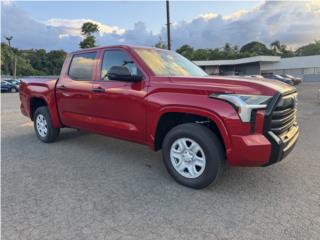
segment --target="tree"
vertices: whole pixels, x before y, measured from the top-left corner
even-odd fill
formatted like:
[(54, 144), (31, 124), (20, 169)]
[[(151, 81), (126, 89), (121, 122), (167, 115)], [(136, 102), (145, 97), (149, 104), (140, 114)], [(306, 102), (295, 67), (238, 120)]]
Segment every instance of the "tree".
[(80, 48), (84, 49), (87, 48), (95, 47), (95, 40), (94, 36), (90, 36), (86, 37), (83, 41), (80, 42)]
[(90, 36), (94, 33), (99, 32), (99, 30), (98, 25), (90, 22), (86, 22), (82, 24), (81, 30), (82, 34), (86, 36)]
[(155, 48), (166, 49), (168, 49), (166, 44), (161, 41), (160, 41), (154, 45)]
[(92, 35), (95, 33), (99, 32), (99, 28), (98, 25), (91, 22), (84, 22), (81, 28), (81, 33), (86, 37), (80, 43), (80, 48), (86, 48), (95, 47), (95, 45), (96, 41), (94, 36)]
[(280, 53), (281, 45), (279, 40), (277, 40), (273, 42), (270, 44), (271, 49), (275, 52), (273, 53)]
[(44, 75), (59, 75), (65, 58), (66, 54), (63, 50), (57, 50), (51, 51), (47, 53), (46, 50), (42, 49), (35, 50), (33, 49), (25, 50), (21, 50), (7, 46), (9, 45), (1, 42), (1, 68), (2, 74), (9, 75), (13, 75), (13, 63), (12, 59), (15, 58), (16, 66), (16, 72), (18, 76)]
[(1, 43), (1, 68), (2, 74), (6, 74), (13, 75), (12, 69), (12, 60), (14, 53), (12, 48), (7, 45), (9, 44)]
[(47, 55), (48, 60), (49, 60), (47, 65), (49, 71), (48, 71), (50, 75), (59, 75), (67, 53), (62, 50), (54, 50), (47, 53)]
[(13, 36), (5, 36), (5, 38), (8, 42), (9, 47), (11, 47), (11, 41), (13, 38)]
[(195, 50), (192, 56), (192, 60), (208, 60), (209, 58), (209, 51), (206, 49), (199, 49)]
[(295, 53), (297, 56), (301, 56), (316, 55), (320, 54), (320, 40), (319, 40), (312, 43), (308, 44), (299, 48), (295, 51)]
[(193, 59), (194, 50), (191, 46), (186, 44), (186, 45), (181, 46), (180, 48), (176, 49), (176, 52), (180, 54), (189, 59)]
[(241, 47), (240, 52), (241, 53), (248, 53), (252, 56), (261, 55), (270, 55), (274, 53), (269, 49), (262, 43), (255, 41), (251, 41), (253, 42), (250, 42)]

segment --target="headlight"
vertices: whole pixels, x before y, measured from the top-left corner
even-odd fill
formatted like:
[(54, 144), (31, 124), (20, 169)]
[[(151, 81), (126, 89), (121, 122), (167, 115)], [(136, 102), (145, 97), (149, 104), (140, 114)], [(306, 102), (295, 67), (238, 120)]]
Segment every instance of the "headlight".
[(240, 117), (243, 122), (250, 122), (251, 118), (251, 113), (253, 109), (262, 109), (266, 108), (268, 103), (272, 97), (272, 96), (257, 95), (253, 95), (231, 94), (211, 94), (210, 97), (213, 98), (223, 99), (233, 105), (237, 110)]

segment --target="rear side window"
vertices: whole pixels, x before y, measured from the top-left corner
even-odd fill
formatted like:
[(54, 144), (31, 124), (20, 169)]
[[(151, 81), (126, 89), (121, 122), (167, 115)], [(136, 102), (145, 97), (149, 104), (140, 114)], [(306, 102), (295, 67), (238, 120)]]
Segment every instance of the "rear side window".
[(97, 52), (93, 52), (91, 53), (86, 53), (74, 55), (71, 62), (68, 73), (69, 77), (73, 79), (74, 80), (92, 80), (93, 68), (94, 70), (96, 56)]

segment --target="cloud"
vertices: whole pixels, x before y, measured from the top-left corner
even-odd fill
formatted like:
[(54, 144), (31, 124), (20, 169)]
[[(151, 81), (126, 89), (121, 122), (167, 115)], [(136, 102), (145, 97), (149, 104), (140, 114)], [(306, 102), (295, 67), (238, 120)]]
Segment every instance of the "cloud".
[(155, 34), (148, 30), (144, 22), (139, 22), (135, 23), (132, 29), (124, 29), (116, 26), (112, 26), (90, 19), (50, 19), (45, 22), (36, 21), (34, 18), (11, 2), (8, 4), (2, 4), (1, 15), (1, 27), (2, 29), (1, 36), (4, 40), (4, 36), (13, 35), (12, 46), (24, 49), (37, 48), (37, 49), (42, 48), (49, 50), (58, 49), (63, 49), (67, 51), (73, 51), (79, 48), (79, 42), (83, 39), (80, 31), (81, 25), (85, 22), (92, 22), (98, 24), (100, 32), (96, 37), (98, 45), (125, 44), (132, 44), (152, 46), (159, 40), (158, 34)]
[[(172, 41), (175, 48), (179, 47), (184, 44), (189, 44), (196, 48), (208, 48), (221, 47), (227, 42), (241, 46), (250, 41), (259, 41), (270, 44), (274, 39), (293, 47), (308, 43), (320, 38), (320, 1), (296, 2), (284, 2), (264, 1), (256, 7), (251, 9), (244, 9), (227, 16), (223, 16), (213, 12), (204, 13), (193, 19), (174, 23), (172, 25)], [(154, 33), (148, 30), (146, 24), (142, 22), (135, 23), (131, 29), (125, 29), (118, 26), (113, 26), (90, 19), (50, 19), (45, 22), (36, 21), (34, 18), (8, 0), (6, 4), (2, 3), (2, 40), (4, 35), (14, 35), (12, 43), (15, 47), (26, 48), (64, 49), (68, 51), (77, 49), (81, 40), (80, 28), (83, 22), (89, 21), (98, 24), (100, 32), (96, 37), (98, 45), (125, 44), (145, 45), (151, 46), (158, 42), (160, 38), (166, 40), (166, 29), (162, 28), (158, 33)]]
[(118, 26), (110, 26), (94, 20), (90, 19), (48, 19), (45, 24), (48, 26), (56, 27), (56, 28), (60, 29), (61, 33), (60, 35), (63, 37), (72, 36), (81, 36), (81, 28), (82, 24), (86, 22), (90, 22), (98, 25), (99, 31), (100, 36), (113, 33), (121, 35), (125, 32), (125, 29), (117, 27)]
[(198, 48), (221, 47), (227, 42), (241, 46), (247, 42), (255, 40), (263, 42), (267, 44), (275, 40), (279, 40), (284, 43), (292, 47), (296, 47), (302, 44), (308, 43), (320, 38), (320, 6), (319, 1), (307, 2), (280, 2), (269, 1), (261, 3), (258, 7), (249, 10), (241, 10), (229, 16), (223, 16), (212, 13), (207, 13), (196, 18), (189, 22), (181, 22), (174, 25), (172, 31), (174, 45), (179, 46), (186, 43)]
[[(13, 36), (12, 46), (25, 49), (34, 48), (38, 49), (42, 48), (50, 50), (55, 49), (61, 49), (72, 50), (76, 48), (79, 41), (78, 37), (58, 38), (61, 33), (58, 28), (49, 26), (39, 22), (35, 20), (27, 13), (19, 8), (13, 3), (10, 4), (2, 4), (1, 15), (1, 39), (3, 40), (5, 36)], [(76, 46), (74, 47), (68, 47), (70, 46)]]
[(219, 17), (219, 14), (213, 13), (208, 12), (210, 13), (205, 13), (198, 16), (196, 19), (199, 18), (203, 19), (204, 21), (208, 21), (217, 17)]

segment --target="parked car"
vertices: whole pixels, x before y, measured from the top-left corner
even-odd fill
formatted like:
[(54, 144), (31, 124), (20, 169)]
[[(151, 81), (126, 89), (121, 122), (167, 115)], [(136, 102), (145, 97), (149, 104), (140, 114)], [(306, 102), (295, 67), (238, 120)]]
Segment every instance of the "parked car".
[(298, 85), (302, 82), (302, 78), (296, 77), (293, 76), (288, 74), (285, 74), (280, 76), (291, 79), (293, 81), (294, 85)]
[(265, 78), (270, 79), (274, 79), (285, 83), (290, 85), (294, 85), (294, 83), (291, 79), (280, 76), (282, 75), (274, 74), (267, 74), (263, 75), (264, 77)]
[[(157, 151), (162, 149), (164, 163), (168, 171), (177, 182), (192, 188), (204, 188), (220, 176), (226, 164), (234, 166), (267, 166), (280, 161), (292, 150), (298, 139), (299, 129), (296, 120), (297, 93), (295, 88), (279, 81), (263, 81), (255, 79), (235, 78), (216, 76), (209, 76), (199, 67), (175, 52), (155, 48), (122, 46), (112, 46), (80, 50), (69, 54), (66, 58), (59, 79), (23, 79), (20, 86), (21, 112), (33, 120), (36, 134), (41, 141), (48, 143), (56, 140), (62, 127), (81, 129), (144, 144)], [(102, 157), (107, 153), (101, 153)]]
[(7, 79), (9, 80), (5, 80), (5, 81), (15, 85), (18, 86), (19, 86), (19, 85), (21, 81), (20, 79)]
[(18, 92), (18, 87), (15, 85), (9, 82), (5, 81), (1, 81), (1, 92), (11, 92), (13, 93)]
[(245, 77), (252, 78), (263, 79), (265, 78), (261, 75), (246, 75)]

